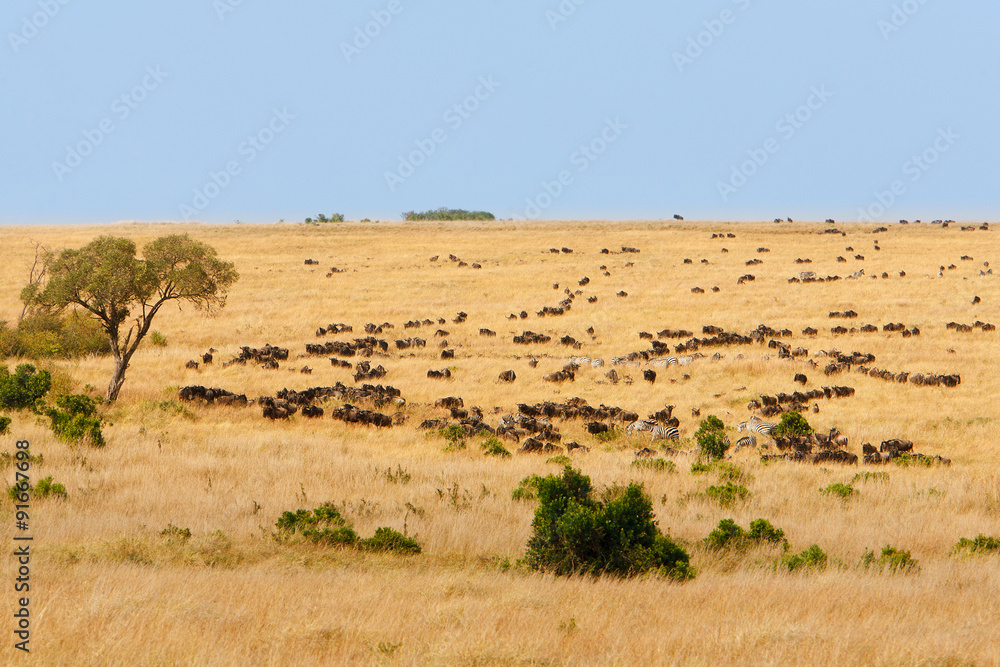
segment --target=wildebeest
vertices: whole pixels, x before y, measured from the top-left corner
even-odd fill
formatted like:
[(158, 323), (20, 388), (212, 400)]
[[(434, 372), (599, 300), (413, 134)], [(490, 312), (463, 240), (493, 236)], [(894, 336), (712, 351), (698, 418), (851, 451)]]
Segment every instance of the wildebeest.
[(650, 369), (646, 369), (643, 373), (644, 380), (649, 381), (651, 384), (656, 382), (656, 372)]
[(808, 382), (806, 375), (802, 374), (795, 374), (794, 379), (793, 381), (804, 385)]
[(498, 379), (502, 382), (514, 382), (516, 379), (516, 375), (513, 370), (510, 370), (500, 373)]
[(448, 368), (441, 370), (428, 370), (427, 375), (428, 378), (437, 379), (445, 379), (451, 377), (451, 372)]
[(189, 360), (186, 364), (185, 367), (188, 369), (192, 369), (196, 370), (200, 367), (198, 362), (193, 360)]
[(560, 383), (566, 381), (566, 380), (575, 381), (575, 375), (573, 371), (563, 370), (562, 370), (542, 376), (544, 381)]

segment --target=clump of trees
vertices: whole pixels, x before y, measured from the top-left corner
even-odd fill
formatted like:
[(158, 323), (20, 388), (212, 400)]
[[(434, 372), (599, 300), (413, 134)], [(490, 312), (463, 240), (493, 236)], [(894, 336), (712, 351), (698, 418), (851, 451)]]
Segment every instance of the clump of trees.
[(525, 561), (530, 567), (563, 575), (582, 573), (594, 575), (607, 574), (626, 577), (654, 571), (678, 580), (694, 577), (687, 551), (659, 531), (655, 520), (651, 501), (639, 484), (633, 483), (626, 487), (611, 487), (594, 498), (590, 478), (566, 465), (561, 476), (551, 475), (533, 481), (539, 502), (533, 522), (534, 533), (529, 541)]
[(450, 209), (443, 207), (437, 209), (420, 212), (411, 211), (402, 213), (402, 217), (406, 221), (489, 221), (495, 220), (495, 216), (491, 213), (484, 211), (469, 211), (461, 209)]
[(20, 295), (27, 307), (38, 313), (59, 314), (68, 309), (77, 310), (92, 319), (103, 331), (115, 363), (106, 394), (108, 403), (116, 400), (122, 387), (130, 361), (149, 331), (153, 320), (162, 307), (172, 301), (192, 303), (198, 308), (210, 311), (224, 306), (226, 293), (239, 277), (233, 265), (218, 258), (215, 248), (189, 238), (186, 234), (165, 236), (148, 243), (139, 259), (135, 243), (128, 238), (101, 236), (82, 248), (45, 253), (43, 257), (44, 273), (40, 278), (31, 280)]
[(309, 217), (305, 218), (304, 222), (308, 224), (314, 224), (334, 222), (344, 222), (345, 219), (343, 214), (335, 213), (328, 217), (324, 214), (320, 213), (315, 218)]
[(731, 444), (725, 434), (725, 425), (719, 418), (713, 415), (708, 415), (701, 423), (695, 434), (695, 439), (698, 444), (702, 455), (710, 460), (723, 458)]

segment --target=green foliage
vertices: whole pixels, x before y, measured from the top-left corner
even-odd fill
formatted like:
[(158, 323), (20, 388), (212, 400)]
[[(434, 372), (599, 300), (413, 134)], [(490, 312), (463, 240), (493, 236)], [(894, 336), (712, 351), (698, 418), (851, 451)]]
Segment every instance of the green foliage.
[(551, 463), (556, 464), (562, 467), (565, 466), (571, 465), (572, 461), (568, 456), (564, 455), (559, 455), (548, 458), (545, 463)]
[(388, 482), (398, 484), (405, 484), (411, 482), (412, 476), (407, 470), (402, 468), (401, 465), (397, 465), (395, 472), (391, 468), (387, 468), (382, 474)]
[(776, 563), (776, 567), (785, 567), (790, 572), (811, 569), (822, 570), (826, 568), (828, 561), (828, 556), (819, 546), (814, 544), (810, 547), (797, 554), (786, 554), (781, 560)]
[(692, 462), (691, 470), (691, 474), (695, 475), (702, 474), (706, 474), (712, 471), (715, 467), (710, 463), (704, 463), (700, 461)]
[(167, 538), (172, 541), (179, 541), (184, 542), (191, 538), (192, 534), (190, 528), (181, 528), (169, 523), (168, 526), (160, 532), (160, 535)]
[(881, 550), (881, 555), (876, 557), (872, 551), (866, 550), (862, 557), (859, 565), (865, 569), (876, 569), (880, 571), (887, 569), (893, 573), (907, 573), (919, 569), (918, 561), (912, 558), (910, 552), (887, 545)]
[(17, 455), (9, 452), (4, 452), (0, 453), (0, 469), (5, 469), (10, 467), (19, 461), (26, 461), (32, 466), (44, 465), (44, 455), (40, 454), (36, 456), (31, 454), (30, 450), (20, 450), (25, 453), (20, 459)]
[(333, 222), (344, 222), (344, 215), (336, 212), (329, 217), (322, 213), (317, 215), (315, 219), (306, 217), (305, 222), (309, 224), (315, 224)]
[(780, 422), (774, 430), (773, 434), (779, 436), (798, 435), (809, 435), (815, 431), (809, 424), (807, 420), (798, 412), (790, 412), (782, 413)]
[(37, 402), (51, 389), (51, 374), (47, 370), (37, 371), (32, 364), (21, 364), (16, 367), (15, 373), (11, 375), (6, 366), (0, 366), (0, 409), (11, 410), (34, 409)]
[(933, 466), (935, 461), (933, 458), (926, 456), (914, 456), (905, 453), (891, 460), (896, 465), (902, 467), (916, 466), (927, 467)]
[(50, 420), (50, 427), (57, 437), (68, 442), (79, 442), (87, 439), (92, 446), (102, 447), (106, 444), (101, 429), (102, 422), (101, 418), (97, 413), (97, 402), (87, 395), (62, 395), (56, 399), (57, 408), (50, 407), (45, 410), (45, 414)]
[(28, 493), (30, 498), (35, 499), (42, 499), (50, 497), (56, 498), (62, 500), (68, 499), (68, 494), (63, 484), (54, 482), (52, 475), (39, 480), (34, 486), (29, 485), (27, 481), (23, 481), (18, 484), (8, 487), (8, 495), (13, 502), (24, 501), (19, 496), (24, 493)]
[(820, 489), (820, 492), (825, 495), (835, 496), (845, 501), (860, 493), (849, 484), (837, 483), (833, 483), (824, 488)]
[(866, 483), (869, 482), (889, 482), (889, 474), (886, 472), (867, 472), (858, 473), (852, 478), (851, 485), (858, 482)]
[(400, 554), (421, 554), (421, 547), (417, 541), (402, 534), (397, 531), (387, 527), (379, 527), (373, 537), (359, 540), (357, 544), (358, 548), (363, 551), (382, 552), (392, 552)]
[(953, 553), (984, 554), (995, 552), (1000, 552), (1000, 538), (987, 536), (983, 534), (979, 534), (976, 538), (972, 539), (966, 538), (961, 538), (953, 549)]
[(482, 211), (469, 211), (461, 209), (450, 209), (442, 207), (435, 210), (430, 210), (422, 212), (417, 212), (411, 211), (402, 213), (403, 219), (407, 221), (467, 221), (476, 220), (480, 221), (491, 220), (495, 220), (495, 216), (491, 213)]
[(4, 416), (0, 416), (0, 435), (7, 435), (9, 432), (9, 427), (12, 421), (10, 417)]
[(695, 434), (695, 440), (699, 445), (702, 455), (709, 459), (719, 459), (723, 458), (730, 445), (724, 433), (725, 426), (721, 419), (713, 415), (708, 415), (701, 423)]
[(600, 500), (593, 498), (590, 478), (567, 466), (561, 476), (550, 475), (537, 481), (537, 494), (540, 502), (533, 521), (534, 534), (529, 540), (525, 561), (532, 568), (551, 571), (558, 575), (585, 573), (593, 575), (610, 574), (625, 577), (653, 571), (680, 579), (693, 577), (688, 554), (668, 537), (661, 534), (653, 517), (652, 503), (638, 484), (608, 489), (602, 495)]
[(35, 359), (50, 358), (75, 358), (91, 355), (105, 356), (111, 352), (107, 335), (98, 323), (78, 312), (65, 315), (40, 309), (31, 309), (15, 328), (9, 330), (5, 323), (0, 322), (0, 357), (18, 357)]
[(298, 534), (318, 544), (322, 544), (326, 546), (352, 546), (358, 541), (358, 536), (353, 529), (341, 515), (335, 504), (331, 503), (326, 503), (312, 510), (299, 509), (295, 512), (285, 511), (278, 520), (275, 525), (280, 535), (287, 536)]
[(632, 467), (651, 470), (658, 472), (664, 471), (670, 473), (676, 472), (676, 464), (672, 461), (668, 461), (662, 458), (656, 458), (654, 459), (637, 459), (632, 462)]
[(481, 444), (484, 455), (491, 456), (497, 456), (501, 458), (507, 458), (511, 456), (511, 452), (506, 449), (498, 439), (494, 437), (490, 437)]
[(618, 429), (610, 429), (610, 430), (600, 433), (594, 435), (594, 438), (600, 442), (605, 443), (612, 442), (620, 439), (622, 435), (622, 431)]
[(749, 497), (750, 492), (745, 486), (731, 482), (726, 482), (725, 484), (716, 486), (709, 486), (704, 493), (706, 497), (717, 502), (724, 507), (728, 507), (740, 502), (744, 501)]
[(167, 347), (167, 339), (165, 335), (158, 331), (153, 331), (150, 335), (150, 341), (152, 345), (159, 347)]
[(518, 487), (513, 490), (512, 495), (512, 499), (516, 501), (527, 500), (532, 500), (536, 499), (538, 486), (542, 479), (539, 475), (534, 474), (522, 479), (519, 483)]
[(740, 549), (763, 544), (783, 544), (787, 547), (783, 530), (775, 528), (768, 520), (760, 518), (751, 522), (749, 530), (745, 531), (731, 519), (721, 520), (718, 525), (705, 540), (706, 546), (712, 550), (731, 549)]
[(462, 450), (466, 448), (466, 431), (460, 424), (452, 424), (439, 430), (439, 434), (449, 442), (444, 449), (445, 452), (452, 452)]

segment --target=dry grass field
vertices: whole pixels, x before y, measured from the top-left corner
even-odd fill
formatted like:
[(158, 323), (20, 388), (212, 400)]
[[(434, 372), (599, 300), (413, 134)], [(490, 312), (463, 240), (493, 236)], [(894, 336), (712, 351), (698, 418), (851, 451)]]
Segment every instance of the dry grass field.
[[(130, 237), (141, 245), (161, 235), (183, 232), (214, 247), (241, 272), (225, 308), (208, 318), (191, 307), (165, 309), (153, 323), (168, 345), (145, 344), (134, 359), (118, 403), (104, 408), (106, 448), (61, 443), (38, 417), (16, 412), (0, 450), (14, 452), (15, 439), (28, 439), (45, 461), (31, 473), (64, 483), (70, 498), (33, 500), (32, 662), (49, 665), (423, 664), (436, 665), (979, 665), (1000, 664), (1000, 555), (954, 555), (959, 538), (1000, 534), (1000, 333), (948, 331), (946, 323), (1000, 322), (1000, 275), (979, 276), (985, 261), (1000, 270), (997, 232), (928, 224), (895, 225), (873, 235), (875, 225), (837, 224), (847, 234), (825, 234), (823, 223), (495, 223), (227, 226), (136, 224), (1, 229), (0, 319), (16, 321), (35, 239), (50, 247), (80, 247), (102, 233)], [(856, 388), (854, 397), (819, 400), (806, 417), (819, 432), (836, 426), (850, 439), (849, 452), (892, 438), (913, 440), (916, 452), (950, 458), (951, 466), (761, 463), (759, 447), (732, 455), (750, 496), (727, 508), (703, 496), (718, 474), (691, 474), (692, 455), (677, 455), (673, 472), (634, 468), (634, 451), (652, 444), (648, 433), (598, 441), (579, 420), (556, 421), (564, 439), (591, 447), (570, 457), (598, 488), (639, 480), (653, 500), (659, 527), (687, 548), (698, 576), (684, 584), (658, 578), (556, 577), (520, 567), (536, 503), (511, 498), (522, 477), (560, 472), (548, 455), (484, 456), (475, 436), (464, 450), (448, 451), (441, 435), (417, 428), (422, 420), (448, 416), (433, 401), (451, 395), (482, 408), (490, 425), (522, 404), (577, 398), (647, 414), (672, 404), (681, 420), (679, 449), (695, 449), (693, 408), (722, 418), (733, 442), (752, 398), (799, 389), (794, 374), (808, 375), (807, 389), (837, 384)], [(178, 387), (201, 384), (255, 396), (353, 381), (352, 370), (332, 367), (325, 356), (303, 358), (305, 344), (362, 337), (368, 323), (390, 322), (388, 356), (371, 358), (406, 400), (406, 424), (384, 430), (322, 418), (266, 421), (259, 407), (234, 408), (179, 402)], [(606, 381), (612, 358), (651, 347), (637, 332), (687, 328), (700, 338), (706, 324), (744, 335), (761, 324), (794, 332), (782, 341), (809, 349), (808, 357), (791, 360), (760, 344), (706, 348), (690, 365), (658, 367), (655, 385), (642, 380), (646, 363), (614, 366), (631, 383)], [(274, 524), (283, 511), (316, 506), (335, 501), (362, 536), (386, 525), (417, 537), (424, 552), (404, 557), (277, 541)], [(712, 552), (701, 541), (726, 517), (744, 526), (760, 516), (783, 530), (794, 552), (818, 544), (830, 557), (825, 570), (775, 569), (781, 548)], [(954, 389), (895, 383), (852, 372), (826, 377), (821, 349), (875, 354), (878, 369), (962, 376)], [(63, 391), (107, 386), (110, 358), (35, 362), (51, 371)], [(276, 370), (222, 364), (248, 345), (289, 347), (292, 356)], [(919, 567), (904, 573), (861, 568), (862, 554), (888, 545), (910, 551)], [(604, 368), (581, 367), (572, 383), (552, 384), (541, 378), (580, 355), (605, 360)], [(4, 595), (2, 663), (27, 664), (10, 640), (15, 594)], [(802, 270), (844, 277), (862, 268), (864, 277), (819, 283), (788, 283)], [(563, 316), (538, 317), (535, 312), (566, 299), (565, 288), (582, 292)], [(0, 539), (13, 545), (14, 511), (6, 496), (0, 511)], [(851, 482), (858, 493), (845, 501), (819, 492), (829, 484)], [(524, 329), (551, 335), (553, 342), (526, 346), (511, 342)], [(316, 338), (316, 327), (343, 322), (355, 333)], [(8, 555), (0, 565), (0, 581), (12, 591), (16, 563)], [(878, 325), (878, 332), (832, 335), (831, 326)], [(919, 337), (881, 331), (890, 321), (921, 329)], [(436, 329), (444, 329), (455, 359), (441, 360)], [(427, 348), (396, 350), (394, 339), (427, 338)], [(160, 535), (168, 525), (191, 529), (190, 540)], [(214, 364), (184, 368), (214, 346)], [(829, 311), (859, 312), (855, 320), (829, 319)], [(446, 368), (451, 379), (427, 379), (427, 370)], [(435, 325), (403, 330), (404, 321), (425, 319)], [(558, 343), (567, 334), (583, 343), (578, 350)], [(505, 370), (516, 371), (515, 383), (496, 381)]]

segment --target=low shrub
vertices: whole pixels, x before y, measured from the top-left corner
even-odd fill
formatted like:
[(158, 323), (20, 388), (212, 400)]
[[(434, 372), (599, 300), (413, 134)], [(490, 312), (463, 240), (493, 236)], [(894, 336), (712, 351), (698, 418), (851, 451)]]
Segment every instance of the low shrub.
[(26, 502), (30, 499), (42, 499), (50, 497), (63, 500), (68, 499), (68, 493), (63, 484), (54, 482), (52, 475), (39, 480), (33, 487), (26, 481), (22, 481), (13, 485), (8, 488), (8, 495), (13, 502)]
[(548, 458), (545, 463), (551, 463), (559, 465), (561, 467), (571, 465), (572, 461), (567, 455), (559, 455)]
[(166, 347), (168, 342), (165, 335), (158, 331), (153, 331), (150, 335), (150, 341), (153, 346), (160, 347)]
[(891, 460), (896, 465), (902, 467), (916, 466), (925, 467), (932, 467), (936, 460), (928, 456), (914, 456), (905, 453)]
[(590, 478), (567, 466), (561, 476), (550, 475), (537, 482), (537, 494), (540, 502), (533, 521), (534, 532), (529, 541), (525, 561), (530, 567), (563, 575), (582, 573), (594, 575), (608, 574), (625, 577), (653, 571), (681, 580), (693, 577), (688, 554), (668, 537), (660, 533), (655, 521), (651, 502), (639, 484), (607, 489), (599, 499), (593, 497)]
[(412, 538), (407, 537), (395, 530), (388, 527), (378, 527), (373, 537), (361, 539), (357, 543), (358, 548), (363, 551), (380, 552), (391, 552), (401, 554), (421, 554), (421, 547), (417, 541)]
[(738, 502), (743, 502), (750, 496), (750, 492), (745, 486), (731, 482), (726, 482), (725, 484), (714, 486), (709, 486), (704, 493), (706, 497), (717, 502), (724, 507), (728, 507), (733, 505)]
[(97, 401), (85, 395), (66, 395), (56, 398), (56, 408), (49, 407), (45, 410), (45, 414), (50, 420), (50, 426), (52, 430), (60, 439), (71, 442), (77, 442), (88, 440), (92, 446), (102, 447), (106, 444), (101, 429), (102, 421), (97, 412)]
[(820, 492), (825, 495), (835, 496), (845, 501), (860, 493), (849, 484), (837, 483), (833, 483), (824, 488), (820, 489)]
[(537, 496), (538, 483), (543, 479), (539, 476), (534, 474), (522, 479), (519, 483), (518, 487), (513, 490), (512, 495), (512, 499), (516, 501), (527, 500), (535, 500)]
[(439, 434), (449, 442), (444, 449), (445, 452), (454, 452), (466, 449), (466, 430), (460, 425), (456, 424), (452, 424), (444, 428), (439, 430)]
[(919, 569), (918, 561), (912, 558), (910, 552), (887, 545), (882, 550), (880, 555), (876, 557), (872, 551), (866, 550), (862, 557), (859, 565), (865, 569), (875, 569), (882, 571), (887, 569), (893, 573), (906, 573)]
[(9, 432), (9, 427), (12, 421), (10, 417), (4, 416), (0, 416), (0, 435), (7, 435)]
[(622, 434), (622, 431), (618, 429), (611, 429), (601, 433), (594, 434), (594, 438), (600, 442), (606, 443), (615, 441), (621, 438)]
[(828, 556), (819, 546), (814, 544), (810, 547), (797, 554), (788, 554), (776, 563), (776, 567), (784, 567), (790, 572), (813, 569), (822, 570), (826, 568), (828, 561)]
[(36, 456), (27, 450), (19, 450), (24, 453), (13, 454), (9, 452), (4, 452), (0, 453), (0, 469), (5, 469), (14, 465), (14, 463), (21, 461), (26, 461), (32, 466), (44, 465), (44, 455), (40, 454)]
[(781, 414), (780, 422), (774, 430), (773, 434), (778, 436), (801, 435), (807, 435), (812, 434), (814, 430), (805, 418), (798, 412), (785, 412)]
[(777, 544), (782, 543), (787, 547), (783, 530), (773, 527), (771, 523), (765, 519), (760, 518), (751, 522), (749, 530), (745, 531), (731, 519), (725, 519), (720, 521), (716, 529), (711, 532), (705, 541), (707, 547), (714, 550), (719, 550), (724, 548), (739, 549), (762, 544)]
[(192, 535), (190, 528), (181, 528), (169, 523), (168, 526), (160, 532), (160, 536), (164, 537), (171, 541), (179, 541), (184, 542), (190, 539)]
[(328, 546), (352, 546), (358, 541), (358, 535), (342, 516), (334, 503), (326, 503), (312, 510), (299, 509), (295, 512), (287, 511), (282, 514), (275, 525), (280, 535), (287, 536), (298, 534), (316, 543), (320, 543)]
[(7, 327), (6, 322), (0, 322), (0, 357), (17, 357), (33, 359), (52, 358), (75, 358), (91, 355), (105, 356), (111, 353), (109, 338), (97, 321), (81, 313), (75, 312), (65, 315), (50, 313), (36, 312), (27, 314), (13, 329)]
[(725, 427), (723, 422), (717, 417), (709, 414), (701, 423), (695, 434), (695, 439), (699, 446), (703, 456), (711, 460), (723, 458), (730, 445), (729, 441), (724, 432)]
[(0, 366), (0, 410), (13, 410), (34, 409), (39, 400), (50, 390), (52, 381), (50, 372), (46, 370), (37, 371), (32, 364), (19, 364), (12, 376), (6, 366)]
[(889, 482), (889, 474), (886, 472), (867, 472), (856, 473), (849, 485), (859, 482), (865, 483), (870, 482)]
[(972, 539), (966, 538), (961, 538), (953, 549), (953, 553), (984, 554), (996, 552), (1000, 552), (1000, 538), (987, 536), (983, 534), (979, 534), (976, 538)]

